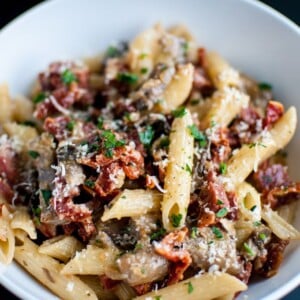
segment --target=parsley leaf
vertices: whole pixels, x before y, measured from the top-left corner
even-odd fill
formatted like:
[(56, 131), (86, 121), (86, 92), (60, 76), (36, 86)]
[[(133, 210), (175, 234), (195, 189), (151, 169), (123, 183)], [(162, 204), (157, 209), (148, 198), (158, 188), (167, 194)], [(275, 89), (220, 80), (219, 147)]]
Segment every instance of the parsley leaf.
[(129, 84), (133, 84), (137, 83), (138, 79), (138, 76), (135, 74), (127, 72), (122, 72), (117, 75), (117, 80), (124, 83)]
[(43, 189), (42, 188), (41, 193), (46, 204), (47, 205), (49, 205), (49, 200), (50, 200), (52, 196), (52, 192), (51, 190)]
[(260, 226), (262, 223), (260, 221), (256, 221), (252, 224), (255, 226)]
[(254, 254), (252, 250), (248, 244), (247, 243), (243, 243), (243, 246), (245, 250), (250, 256), (254, 256)]
[(191, 167), (187, 164), (185, 166), (185, 171), (186, 171), (191, 175), (192, 175), (192, 171)]
[(101, 136), (104, 140), (103, 144), (105, 149), (105, 154), (106, 156), (111, 158), (113, 155), (113, 154), (112, 150), (117, 147), (120, 147), (125, 145), (125, 141), (123, 140), (117, 140), (115, 134), (109, 130), (104, 130), (101, 135)]
[(30, 120), (25, 120), (27, 121), (20, 122), (20, 124), (25, 126), (36, 127), (36, 123), (35, 122)]
[(33, 102), (36, 104), (44, 101), (46, 98), (47, 97), (45, 93), (44, 92), (40, 92), (40, 93), (36, 95), (33, 99)]
[(189, 45), (188, 42), (184, 42), (182, 45), (183, 50), (186, 55), (189, 49)]
[(142, 74), (146, 74), (148, 72), (148, 68), (144, 68), (146, 67), (142, 68), (141, 67), (140, 73)]
[(259, 89), (263, 91), (268, 91), (272, 90), (272, 86), (268, 83), (264, 82), (262, 82), (258, 84)]
[(170, 141), (168, 137), (163, 137), (165, 138), (162, 138), (159, 145), (161, 148), (165, 148), (169, 146), (170, 142)]
[(201, 147), (205, 147), (207, 144), (207, 140), (205, 135), (200, 131), (199, 130), (195, 124), (188, 126), (188, 130), (189, 129), (191, 134), (194, 138), (195, 140), (199, 142), (199, 144)]
[(222, 175), (225, 175), (227, 171), (227, 164), (223, 162), (221, 162), (219, 166), (219, 170)]
[(119, 57), (121, 55), (120, 51), (117, 47), (111, 46), (106, 50), (106, 54), (105, 52), (106, 57), (110, 58)]
[(194, 106), (200, 103), (200, 99), (198, 99), (194, 98), (196, 99), (191, 99), (190, 102), (191, 105)]
[(193, 227), (192, 226), (191, 231), (190, 237), (192, 238), (196, 238), (198, 233), (198, 228), (197, 227)]
[(104, 128), (103, 127), (104, 120), (102, 116), (99, 116), (97, 120), (97, 127), (100, 129)]
[(156, 296), (155, 295), (154, 300), (161, 300), (162, 299), (161, 296)]
[(191, 282), (186, 283), (184, 284), (188, 286), (188, 294), (191, 294), (193, 292), (194, 288)]
[(258, 206), (255, 205), (253, 206), (249, 209), (253, 212), (256, 208)]
[(217, 201), (218, 206), (219, 205), (225, 204), (223, 202), (223, 200), (222, 202), (219, 198)]
[(136, 243), (134, 250), (139, 250), (143, 248), (143, 245), (142, 244), (138, 242), (139, 243)]
[(154, 135), (154, 131), (150, 125), (147, 125), (144, 131), (139, 133), (139, 137), (141, 142), (145, 145), (150, 145), (152, 140), (153, 140)]
[(68, 85), (77, 80), (76, 76), (75, 75), (71, 70), (67, 69), (61, 74), (61, 79), (63, 83)]
[(158, 240), (164, 236), (166, 232), (167, 231), (163, 228), (160, 228), (159, 230), (151, 234), (150, 237), (151, 240)]
[(33, 207), (32, 206), (32, 211), (34, 215), (35, 216), (39, 218), (41, 214), (41, 209), (39, 206), (35, 208)]
[(217, 239), (219, 239), (223, 238), (223, 235), (220, 229), (214, 226), (210, 229), (212, 229), (212, 231)]
[(149, 55), (145, 53), (141, 53), (139, 56), (139, 59), (143, 59), (147, 57)]
[(216, 214), (217, 217), (220, 218), (225, 217), (228, 213), (228, 212), (227, 208), (224, 207), (220, 209)]
[(70, 120), (72, 121), (68, 122), (66, 126), (69, 131), (73, 131), (75, 125), (75, 121), (74, 120)]
[(40, 156), (39, 152), (33, 150), (29, 150), (28, 153), (33, 159), (35, 159)]
[(178, 109), (171, 111), (172, 115), (176, 118), (182, 118), (185, 114), (186, 116), (187, 111), (186, 111), (185, 107), (179, 107)]
[(90, 188), (93, 189), (95, 186), (95, 182), (91, 180), (87, 180), (84, 182), (84, 186), (85, 185)]
[(264, 233), (260, 233), (259, 236), (258, 236), (260, 240), (264, 241), (266, 239), (266, 235)]
[(183, 216), (181, 215), (183, 214), (178, 213), (180, 214), (175, 215), (177, 214), (173, 214), (170, 216), (172, 225), (174, 226), (172, 227), (179, 227)]

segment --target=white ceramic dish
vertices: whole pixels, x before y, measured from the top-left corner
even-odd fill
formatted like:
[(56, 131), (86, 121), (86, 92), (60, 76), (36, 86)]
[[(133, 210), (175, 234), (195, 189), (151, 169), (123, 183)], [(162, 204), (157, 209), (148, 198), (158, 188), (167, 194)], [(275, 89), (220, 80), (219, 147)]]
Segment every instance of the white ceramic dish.
[[(243, 0), (191, 0), (187, 1), (177, 0), (126, 1), (116, 0), (105, 1), (93, 0), (86, 1), (74, 0), (56, 0), (41, 4), (16, 19), (0, 33), (0, 82), (7, 81), (13, 94), (26, 93), (37, 73), (46, 67), (49, 62), (59, 59), (74, 58), (96, 54), (114, 41), (132, 38), (135, 34), (159, 21), (165, 24), (184, 23), (194, 32), (200, 44), (218, 51), (239, 69), (259, 80), (272, 83), (276, 96), (288, 106), (295, 105), (300, 112), (299, 96), (300, 44), (300, 31), (298, 27), (280, 14), (257, 1)], [(238, 297), (243, 300), (243, 295), (248, 295), (248, 299), (278, 299), (300, 284), (299, 262), (300, 256), (300, 247), (291, 244), (286, 253), (284, 262), (278, 275), (268, 280), (252, 284), (247, 292)], [(14, 263), (9, 266), (0, 268), (0, 281), (4, 286), (23, 299), (38, 300), (58, 299), (39, 284)], [(300, 129), (298, 125), (298, 131), (289, 148), (290, 156), (290, 171), (295, 179), (300, 179), (300, 162), (297, 151), (300, 146)], [(300, 224), (300, 212), (295, 224)]]

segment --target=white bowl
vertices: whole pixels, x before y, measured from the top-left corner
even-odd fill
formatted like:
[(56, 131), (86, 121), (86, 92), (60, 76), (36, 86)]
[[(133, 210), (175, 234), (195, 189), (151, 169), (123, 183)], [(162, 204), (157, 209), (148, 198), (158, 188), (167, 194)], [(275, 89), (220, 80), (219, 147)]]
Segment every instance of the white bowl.
[[(6, 81), (10, 85), (12, 94), (26, 93), (38, 72), (46, 67), (49, 62), (59, 59), (77, 58), (98, 53), (114, 41), (132, 38), (135, 34), (159, 21), (165, 24), (185, 23), (194, 33), (200, 44), (218, 51), (240, 70), (252, 76), (258, 80), (272, 83), (276, 97), (288, 106), (295, 105), (300, 112), (299, 96), (300, 44), (300, 31), (298, 27), (277, 12), (258, 2), (247, 0), (192, 0), (188, 1), (176, 0), (127, 1), (115, 0), (104, 1), (94, 0), (85, 1), (77, 0), (57, 0), (41, 4), (22, 15), (0, 32), (0, 82)], [(250, 299), (278, 299), (300, 284), (299, 266), (300, 248), (292, 244), (286, 253), (284, 262), (278, 275), (270, 279), (251, 284), (249, 290), (238, 298), (243, 300), (243, 295), (248, 295)], [(0, 281), (4, 286), (23, 299), (46, 300), (58, 299), (33, 279), (17, 265), (14, 263), (7, 267), (1, 267)], [(294, 178), (300, 179), (300, 159), (297, 159), (297, 151), (300, 145), (300, 128), (290, 146), (290, 170)], [(300, 222), (300, 213), (298, 213), (298, 226)]]

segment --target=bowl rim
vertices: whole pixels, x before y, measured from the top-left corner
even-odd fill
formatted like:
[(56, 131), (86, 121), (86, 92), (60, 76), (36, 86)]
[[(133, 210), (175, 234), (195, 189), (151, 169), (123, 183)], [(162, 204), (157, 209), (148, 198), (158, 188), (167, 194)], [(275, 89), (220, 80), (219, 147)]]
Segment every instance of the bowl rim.
[[(300, 37), (300, 27), (295, 22), (291, 20), (280, 12), (268, 5), (264, 3), (259, 0), (239, 0), (250, 6), (267, 14), (295, 33)], [(16, 26), (17, 26), (23, 22), (26, 22), (27, 18), (32, 17), (40, 12), (40, 10), (48, 9), (49, 6), (56, 5), (60, 0), (48, 0), (37, 4), (27, 10), (16, 17), (3, 27), (0, 31), (0, 37), (4, 36), (10, 32)], [(261, 300), (269, 300), (280, 299), (286, 295), (294, 289), (300, 284), (300, 272), (298, 275), (292, 278), (287, 282), (273, 291)], [(27, 291), (20, 288), (17, 282), (6, 278), (5, 271), (0, 273), (0, 283), (4, 288), (8, 290), (15, 295), (21, 298), (32, 299), (33, 295)]]

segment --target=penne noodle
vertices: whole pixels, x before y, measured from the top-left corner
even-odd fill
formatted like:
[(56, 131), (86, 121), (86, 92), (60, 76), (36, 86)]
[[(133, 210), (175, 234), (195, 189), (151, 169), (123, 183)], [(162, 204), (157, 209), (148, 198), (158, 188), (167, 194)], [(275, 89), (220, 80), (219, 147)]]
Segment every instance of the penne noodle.
[(272, 210), (270, 207), (266, 206), (265, 205), (262, 211), (262, 218), (268, 225), (276, 236), (277, 236), (281, 239), (286, 240), (300, 240), (300, 232), (294, 227), (289, 223), (279, 216), (277, 212)]
[(33, 243), (29, 239), (25, 239), (23, 246), (17, 246), (15, 250), (15, 258), (18, 263), (44, 285), (64, 300), (71, 300), (75, 299), (82, 300), (97, 300), (97, 297), (94, 291), (77, 277), (72, 275), (65, 275), (61, 274), (62, 265), (54, 259), (44, 254), (38, 253), (38, 246)]
[(125, 217), (134, 217), (142, 215), (152, 212), (159, 211), (162, 195), (157, 192), (149, 190), (143, 190), (141, 189), (131, 190), (126, 189), (118, 195), (110, 202), (109, 207), (107, 207), (101, 219), (104, 222), (114, 218), (119, 219)]
[(210, 99), (206, 100), (207, 101), (206, 106), (210, 105), (209, 108), (205, 114), (200, 120), (200, 125), (202, 129), (205, 129), (211, 127), (211, 124), (215, 123), (222, 127), (228, 126), (233, 119), (239, 114), (242, 109), (248, 106), (249, 100), (249, 96), (238, 90), (234, 88), (225, 87), (221, 90), (217, 90)]
[(217, 89), (222, 89), (226, 87), (239, 87), (241, 83), (240, 75), (239, 75), (238, 71), (233, 68), (218, 54), (214, 52), (208, 52), (206, 56), (206, 68), (209, 75)]
[(226, 177), (232, 184), (237, 185), (244, 181), (253, 170), (256, 171), (259, 164), (267, 159), (278, 151), (286, 146), (293, 136), (296, 128), (297, 120), (297, 116), (295, 107), (291, 107), (275, 124), (271, 130), (267, 131), (265, 135), (260, 137), (262, 138), (255, 143), (250, 145), (244, 144), (239, 151), (229, 159), (227, 166), (227, 173)]
[(8, 85), (6, 84), (1, 84), (0, 87), (0, 108), (1, 106), (0, 113), (0, 124), (7, 122), (10, 122), (12, 117), (12, 107), (11, 98), (10, 100)]
[(225, 273), (220, 273), (220, 275), (206, 274), (196, 276), (173, 285), (164, 288), (157, 291), (152, 292), (136, 298), (134, 299), (138, 300), (155, 299), (156, 296), (160, 296), (162, 300), (184, 299), (191, 300), (199, 300), (201, 294), (201, 300), (209, 300), (242, 291), (246, 290), (247, 286), (241, 281), (235, 277)]
[(83, 247), (82, 243), (78, 241), (75, 237), (71, 236), (69, 236), (61, 235), (45, 241), (40, 245), (38, 249), (39, 253), (45, 254), (49, 256), (57, 259), (63, 262), (67, 262), (70, 258), (74, 256), (76, 252), (81, 250)]
[(184, 225), (187, 212), (187, 208), (190, 200), (191, 180), (191, 174), (193, 167), (193, 138), (188, 127), (192, 125), (192, 118), (188, 109), (183, 117), (174, 119), (171, 130), (169, 150), (168, 154), (169, 160), (166, 171), (164, 186), (165, 192), (162, 203), (162, 216), (164, 228), (168, 230), (175, 229), (171, 221), (174, 216), (180, 217), (180, 221), (177, 227), (181, 227)]

